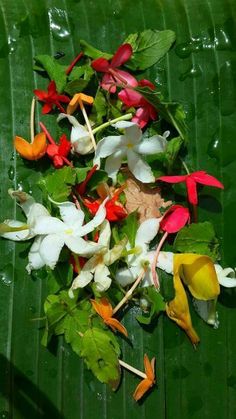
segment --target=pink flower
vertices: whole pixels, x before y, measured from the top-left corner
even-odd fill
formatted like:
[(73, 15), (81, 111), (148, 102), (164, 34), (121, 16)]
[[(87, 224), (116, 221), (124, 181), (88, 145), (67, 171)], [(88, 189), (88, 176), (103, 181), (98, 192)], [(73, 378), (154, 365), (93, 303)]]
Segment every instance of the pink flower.
[[(149, 120), (157, 120), (157, 112), (155, 108), (138, 92), (134, 90), (129, 88), (125, 88), (119, 92), (118, 96), (121, 101), (128, 107), (133, 107), (138, 108), (135, 115), (132, 119), (132, 122), (137, 123), (141, 129), (145, 127)], [(143, 87), (147, 86), (154, 91), (155, 87), (149, 80), (143, 79), (138, 82), (138, 86)]]
[(110, 91), (112, 93), (116, 93), (116, 85), (126, 85), (136, 87), (138, 84), (137, 80), (131, 75), (127, 72), (119, 69), (118, 67), (122, 66), (126, 62), (130, 59), (133, 51), (131, 45), (127, 43), (120, 46), (114, 55), (110, 62), (104, 58), (100, 58), (93, 60), (91, 64), (93, 69), (99, 72), (105, 73), (102, 79), (101, 85), (103, 89)]
[(204, 185), (216, 187), (223, 189), (225, 189), (224, 188), (223, 184), (214, 177), (208, 174), (204, 171), (197, 171), (190, 174), (177, 176), (163, 176), (157, 179), (160, 180), (170, 183), (175, 183), (186, 182), (187, 192), (189, 202), (193, 205), (197, 205), (198, 203), (197, 187), (197, 183)]
[(188, 223), (189, 223), (190, 219), (190, 214), (188, 208), (186, 208), (180, 205), (173, 205), (167, 210), (162, 219), (160, 223), (160, 226), (162, 230), (168, 233), (176, 233)]

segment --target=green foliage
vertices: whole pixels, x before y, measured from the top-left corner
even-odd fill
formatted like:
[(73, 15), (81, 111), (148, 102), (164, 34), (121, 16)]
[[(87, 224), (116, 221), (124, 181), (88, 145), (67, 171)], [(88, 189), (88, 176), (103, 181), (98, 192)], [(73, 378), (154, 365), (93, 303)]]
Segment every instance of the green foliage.
[[(72, 187), (76, 182), (79, 171), (77, 168), (77, 172), (69, 166), (64, 166), (66, 167), (61, 168), (46, 176), (40, 179), (39, 184), (42, 190), (48, 194), (53, 201), (59, 202), (63, 202), (67, 200), (71, 192)], [(86, 176), (86, 170), (83, 170), (84, 179)]]
[(173, 276), (160, 269), (157, 268), (158, 276), (159, 276), (160, 288), (160, 292), (163, 297), (165, 302), (171, 301), (175, 296), (175, 292), (173, 280)]
[(214, 262), (219, 258), (219, 242), (216, 237), (213, 225), (207, 221), (200, 223), (194, 223), (190, 225), (185, 227), (179, 231), (175, 239), (174, 244), (174, 251), (184, 253), (193, 253), (205, 255), (210, 256)]
[(48, 55), (38, 55), (34, 58), (36, 62), (36, 68), (34, 69), (38, 70), (40, 66), (48, 75), (50, 79), (50, 80), (54, 80), (56, 84), (57, 90), (60, 94), (63, 91), (66, 84), (67, 78), (66, 71), (65, 73), (66, 67), (59, 64), (57, 60), (52, 57)]
[(81, 48), (84, 53), (84, 54), (93, 59), (96, 59), (101, 57), (110, 60), (108, 59), (112, 58), (112, 54), (107, 53), (100, 51), (85, 41), (84, 40), (80, 40), (80, 44)]
[(146, 299), (150, 305), (150, 309), (148, 313), (143, 313), (145, 314), (136, 316), (136, 319), (142, 324), (149, 325), (155, 317), (159, 315), (161, 311), (165, 311), (165, 303), (163, 298), (161, 294), (158, 292), (156, 290), (152, 285), (151, 287), (147, 287), (143, 288), (142, 293), (142, 298)]
[(134, 212), (129, 214), (122, 222), (122, 224), (119, 230), (119, 234), (121, 237), (122, 239), (125, 235), (127, 237), (130, 243), (131, 247), (134, 247), (135, 245), (135, 241), (136, 235), (138, 228), (138, 220), (137, 213), (135, 210)]
[(127, 37), (124, 43), (130, 43), (133, 49), (133, 53), (131, 59), (124, 65), (132, 70), (145, 70), (153, 65), (159, 61), (168, 51), (175, 40), (175, 34), (172, 30), (167, 30), (161, 31), (148, 29), (142, 32), (131, 34)]
[(120, 350), (115, 338), (113, 334), (109, 332), (103, 330), (96, 327), (92, 327), (85, 332), (82, 338), (81, 355), (84, 359), (88, 367), (101, 382), (109, 384), (114, 391), (118, 387), (120, 379), (120, 370), (118, 358), (120, 354)]
[(171, 173), (173, 167), (177, 157), (178, 157), (180, 151), (183, 144), (183, 139), (180, 137), (176, 137), (168, 141), (167, 146), (165, 152), (166, 162), (165, 164), (167, 168), (168, 173)]

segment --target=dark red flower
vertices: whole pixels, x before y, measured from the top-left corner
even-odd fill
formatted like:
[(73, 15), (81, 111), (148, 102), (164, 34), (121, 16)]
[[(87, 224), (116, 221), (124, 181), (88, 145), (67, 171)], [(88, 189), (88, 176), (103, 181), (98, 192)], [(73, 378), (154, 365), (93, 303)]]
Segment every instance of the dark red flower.
[(37, 89), (34, 90), (34, 94), (38, 97), (39, 100), (45, 103), (43, 106), (42, 111), (43, 115), (48, 113), (52, 110), (54, 105), (61, 111), (59, 112), (65, 113), (65, 109), (61, 106), (60, 102), (65, 103), (70, 103), (70, 99), (65, 95), (59, 95), (56, 89), (56, 84), (54, 80), (52, 80), (49, 84), (47, 90), (48, 91), (45, 91)]
[(68, 161), (67, 157), (71, 149), (71, 144), (69, 140), (68, 142), (66, 135), (64, 134), (63, 133), (59, 140), (59, 144), (53, 143), (55, 144), (49, 144), (47, 147), (46, 153), (52, 161), (56, 169), (60, 168), (64, 166), (64, 164), (72, 164)]
[(101, 85), (103, 89), (110, 91), (112, 93), (116, 93), (116, 85), (126, 85), (136, 87), (138, 84), (137, 80), (130, 74), (127, 72), (119, 69), (118, 67), (122, 66), (125, 62), (129, 60), (132, 54), (132, 48), (130, 44), (127, 43), (120, 46), (114, 55), (110, 62), (104, 58), (100, 58), (93, 60), (91, 64), (94, 69), (99, 72), (105, 73), (102, 79)]
[[(143, 97), (141, 93), (129, 88), (125, 88), (119, 92), (118, 96), (121, 101), (128, 107), (132, 107), (137, 108), (136, 114), (131, 120), (139, 125), (141, 129), (145, 127), (149, 120), (157, 120), (157, 112), (155, 108)], [(145, 87), (146, 86), (153, 90), (156, 88), (149, 80), (144, 79), (139, 81), (138, 85), (141, 87)]]
[(224, 188), (223, 184), (214, 177), (208, 174), (204, 171), (197, 171), (190, 174), (177, 176), (163, 176), (157, 179), (160, 180), (170, 183), (175, 183), (186, 182), (187, 192), (189, 202), (193, 205), (197, 205), (198, 203), (197, 187), (197, 183), (204, 185), (216, 187), (223, 189), (225, 189)]

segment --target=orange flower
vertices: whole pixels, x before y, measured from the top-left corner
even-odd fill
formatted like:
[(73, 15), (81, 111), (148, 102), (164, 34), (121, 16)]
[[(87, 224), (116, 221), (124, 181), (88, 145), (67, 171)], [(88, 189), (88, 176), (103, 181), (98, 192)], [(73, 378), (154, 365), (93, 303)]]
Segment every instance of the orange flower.
[(145, 353), (144, 358), (144, 365), (146, 376), (138, 385), (135, 390), (133, 396), (135, 400), (136, 401), (140, 400), (149, 389), (154, 385), (155, 381), (155, 369), (154, 371), (155, 363), (155, 358), (152, 358), (151, 363), (149, 360), (147, 355)]
[(46, 152), (47, 146), (46, 139), (46, 135), (42, 132), (35, 136), (33, 141), (34, 142), (30, 143), (21, 137), (17, 136), (16, 136), (14, 140), (14, 144), (15, 148), (20, 155), (24, 158), (28, 160), (37, 160), (44, 156)]
[(112, 317), (113, 311), (112, 307), (107, 298), (103, 297), (102, 297), (98, 303), (96, 300), (90, 300), (94, 309), (102, 318), (105, 324), (109, 326), (113, 331), (117, 330), (121, 333), (125, 335), (127, 338), (128, 334), (126, 328), (116, 319)]
[(83, 93), (79, 93), (75, 94), (69, 103), (67, 107), (67, 114), (73, 114), (79, 105), (81, 108), (81, 103), (86, 103), (84, 104), (92, 105), (94, 101), (94, 98), (91, 96), (86, 95)]

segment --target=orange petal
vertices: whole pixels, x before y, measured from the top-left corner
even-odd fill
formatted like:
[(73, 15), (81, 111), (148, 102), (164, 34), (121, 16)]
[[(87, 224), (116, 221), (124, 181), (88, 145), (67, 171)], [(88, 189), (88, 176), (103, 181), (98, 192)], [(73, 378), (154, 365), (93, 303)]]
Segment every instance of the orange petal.
[(14, 140), (14, 145), (17, 151), (21, 156), (22, 157), (29, 160), (37, 160), (42, 157), (46, 152), (47, 145), (46, 140), (46, 136), (44, 133), (40, 133), (35, 136), (33, 143), (29, 143), (24, 139), (22, 137), (16, 136)]
[(117, 330), (121, 333), (125, 335), (127, 338), (128, 334), (128, 333), (126, 329), (117, 319), (111, 317), (105, 320), (105, 324), (109, 325), (113, 330)]
[(92, 299), (90, 300), (93, 307), (96, 312), (105, 320), (111, 317), (113, 312), (113, 311), (112, 307), (107, 298), (103, 297), (104, 298), (101, 298), (99, 302), (95, 300)]
[(67, 107), (67, 114), (73, 114), (79, 105), (80, 100), (81, 101), (87, 104), (92, 105), (94, 101), (94, 98), (91, 96), (86, 95), (82, 93), (79, 93), (75, 94), (69, 103)]
[(147, 355), (145, 353), (144, 358), (144, 364), (145, 372), (147, 376), (148, 379), (153, 382), (155, 381), (155, 374), (154, 370), (155, 358), (153, 358), (151, 362), (149, 360)]
[(153, 386), (153, 382), (147, 378), (143, 380), (138, 384), (138, 385), (135, 390), (133, 394), (133, 397), (135, 400), (136, 401), (140, 400), (149, 389)]

